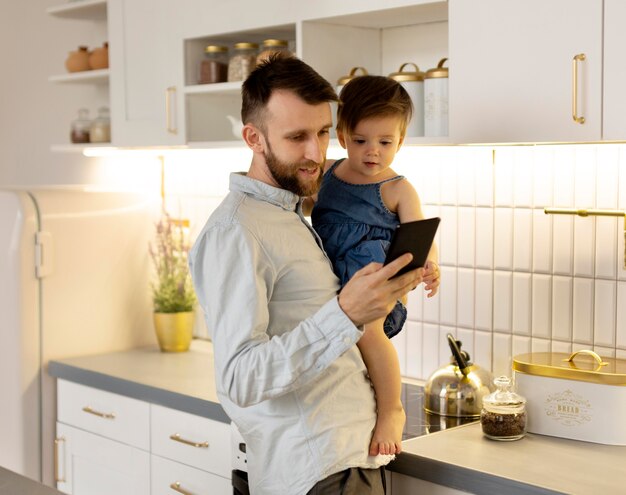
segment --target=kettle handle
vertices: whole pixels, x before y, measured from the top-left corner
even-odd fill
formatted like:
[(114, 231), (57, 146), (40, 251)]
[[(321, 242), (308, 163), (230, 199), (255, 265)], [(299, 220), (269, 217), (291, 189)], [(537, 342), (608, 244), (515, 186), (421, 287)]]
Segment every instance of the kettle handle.
[(463, 375), (466, 376), (469, 374), (469, 367), (459, 347), (455, 338), (452, 334), (448, 333), (447, 336), (449, 346), (460, 370)]

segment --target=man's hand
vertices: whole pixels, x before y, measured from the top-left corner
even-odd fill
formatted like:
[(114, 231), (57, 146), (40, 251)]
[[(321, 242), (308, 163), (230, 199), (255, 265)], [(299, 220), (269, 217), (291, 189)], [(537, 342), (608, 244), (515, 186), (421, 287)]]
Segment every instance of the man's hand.
[(411, 261), (412, 255), (407, 253), (385, 266), (379, 263), (371, 263), (356, 272), (340, 292), (338, 300), (340, 306), (344, 312), (353, 322), (357, 326), (385, 317), (391, 311), (397, 300), (402, 298), (407, 293), (422, 282), (423, 268), (417, 269), (390, 280), (397, 272)]

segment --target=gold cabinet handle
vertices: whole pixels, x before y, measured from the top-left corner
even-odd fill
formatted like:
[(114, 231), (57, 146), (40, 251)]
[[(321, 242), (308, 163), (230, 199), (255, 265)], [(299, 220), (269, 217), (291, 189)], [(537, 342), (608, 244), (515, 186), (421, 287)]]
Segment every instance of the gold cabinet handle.
[(165, 99), (166, 113), (166, 124), (167, 132), (173, 134), (177, 134), (177, 129), (176, 125), (172, 126), (172, 99), (176, 94), (176, 86), (171, 86), (166, 89)]
[(114, 413), (103, 413), (96, 410), (95, 410), (89, 406), (86, 406), (82, 408), (84, 412), (95, 415), (102, 418), (109, 419), (115, 419), (115, 416), (116, 417)]
[(64, 469), (63, 476), (59, 476), (59, 454), (58, 452), (59, 448), (59, 444), (62, 443), (65, 445), (65, 437), (57, 437), (54, 441), (54, 478), (55, 482), (60, 483), (66, 483), (65, 464), (65, 447), (64, 448), (63, 463)]
[(581, 124), (581, 125), (585, 123), (585, 116), (578, 116), (578, 62), (586, 61), (586, 55), (583, 53), (574, 56), (572, 62), (572, 116), (575, 123)]
[(174, 483), (170, 484), (170, 488), (175, 491), (184, 495), (194, 495), (193, 493), (186, 490), (180, 487), (181, 483), (177, 481)]
[(188, 445), (198, 448), (207, 448), (209, 447), (209, 443), (207, 441), (199, 443), (181, 438), (180, 434), (176, 433), (168, 437), (172, 440)]

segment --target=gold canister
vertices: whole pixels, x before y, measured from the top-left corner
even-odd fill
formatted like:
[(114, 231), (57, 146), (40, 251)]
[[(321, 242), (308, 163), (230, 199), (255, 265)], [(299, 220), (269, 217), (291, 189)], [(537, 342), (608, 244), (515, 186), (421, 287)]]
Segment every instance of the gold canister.
[(154, 325), (160, 349), (165, 352), (183, 352), (188, 350), (192, 339), (194, 319), (194, 311), (189, 312), (169, 313), (154, 313)]

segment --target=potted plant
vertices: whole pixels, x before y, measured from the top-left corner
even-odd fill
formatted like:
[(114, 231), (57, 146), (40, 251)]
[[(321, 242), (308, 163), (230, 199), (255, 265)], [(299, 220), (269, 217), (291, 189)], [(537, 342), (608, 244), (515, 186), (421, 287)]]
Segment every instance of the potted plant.
[(155, 280), (152, 284), (152, 291), (154, 310), (154, 321), (158, 342), (162, 351), (178, 352), (188, 350), (192, 338), (194, 315), (193, 309), (196, 302), (196, 298), (188, 266), (188, 255), (190, 247), (188, 236), (188, 221), (172, 219), (168, 214), (164, 214), (156, 224), (156, 234), (155, 241), (150, 246), (150, 255), (154, 263), (155, 273)]

